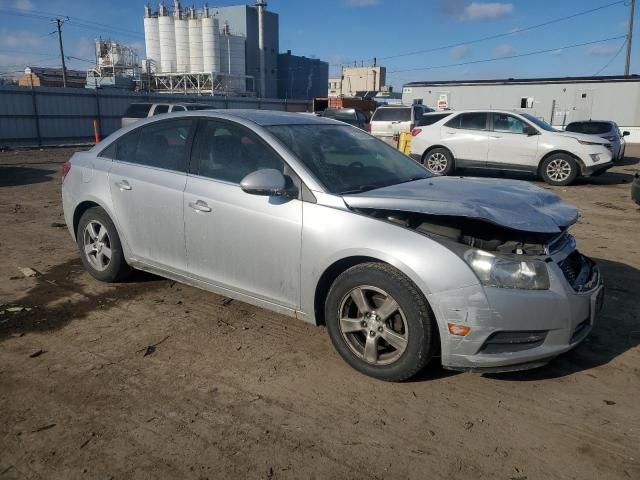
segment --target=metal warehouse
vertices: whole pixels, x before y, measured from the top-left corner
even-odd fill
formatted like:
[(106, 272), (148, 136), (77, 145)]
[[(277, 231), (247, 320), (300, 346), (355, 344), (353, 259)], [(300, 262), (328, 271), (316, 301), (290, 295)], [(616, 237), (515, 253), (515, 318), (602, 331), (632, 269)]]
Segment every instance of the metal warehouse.
[(455, 81), (414, 82), (403, 85), (403, 103), (411, 105), (416, 99), (433, 108), (458, 110), (471, 109), (506, 109), (530, 113), (550, 123), (558, 128), (562, 128), (572, 121), (583, 120), (612, 120), (618, 123), (620, 129), (632, 132), (627, 141), (640, 143), (640, 76), (626, 76), (576, 77), (555, 78)]

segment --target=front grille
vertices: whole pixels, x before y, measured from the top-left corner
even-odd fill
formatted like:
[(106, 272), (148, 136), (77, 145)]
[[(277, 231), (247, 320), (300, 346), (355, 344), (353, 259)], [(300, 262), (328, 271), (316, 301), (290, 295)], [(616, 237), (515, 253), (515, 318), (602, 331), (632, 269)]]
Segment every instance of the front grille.
[(574, 251), (567, 257), (563, 261), (559, 263), (559, 265), (565, 277), (571, 286), (573, 287), (579, 275), (582, 268), (582, 255), (577, 252), (579, 251)]
[(568, 282), (575, 291), (582, 292), (591, 290), (600, 284), (600, 276), (599, 271), (595, 263), (575, 250), (568, 256), (558, 264)]
[(522, 351), (538, 347), (543, 344), (546, 338), (547, 331), (504, 331), (491, 334), (480, 349), (480, 353), (490, 354), (509, 353)]

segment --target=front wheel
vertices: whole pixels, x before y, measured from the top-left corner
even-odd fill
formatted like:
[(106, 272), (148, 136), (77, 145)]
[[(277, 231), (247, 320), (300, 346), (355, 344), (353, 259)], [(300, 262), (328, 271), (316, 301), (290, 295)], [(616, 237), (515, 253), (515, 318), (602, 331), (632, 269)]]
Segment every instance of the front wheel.
[(453, 157), (447, 149), (443, 148), (435, 148), (425, 153), (422, 160), (423, 165), (432, 173), (435, 175), (449, 175), (453, 173), (454, 169), (454, 162)]
[(386, 381), (403, 381), (415, 375), (429, 362), (435, 350), (436, 324), (426, 299), (409, 278), (390, 265), (379, 263), (366, 263), (349, 268), (337, 278), (331, 288), (325, 304), (325, 316), (328, 332), (335, 348), (347, 363), (364, 374)]
[(565, 186), (571, 184), (577, 177), (579, 173), (579, 168), (577, 162), (569, 156), (564, 154), (555, 154), (557, 155), (552, 155), (544, 160), (541, 165), (540, 172), (543, 180), (550, 185), (561, 186)]

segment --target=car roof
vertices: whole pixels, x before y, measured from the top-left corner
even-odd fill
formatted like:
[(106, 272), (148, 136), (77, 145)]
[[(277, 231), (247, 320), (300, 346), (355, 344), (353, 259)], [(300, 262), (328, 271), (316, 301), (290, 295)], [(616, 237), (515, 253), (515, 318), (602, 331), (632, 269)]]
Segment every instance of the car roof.
[(195, 110), (183, 112), (177, 112), (165, 113), (148, 118), (144, 123), (149, 123), (156, 120), (172, 118), (181, 118), (190, 116), (234, 119), (249, 121), (261, 126), (308, 124), (339, 125), (345, 125), (341, 122), (338, 122), (329, 118), (325, 118), (314, 115), (304, 115), (303, 112), (289, 112), (266, 110), (238, 109), (217, 109), (213, 110)]

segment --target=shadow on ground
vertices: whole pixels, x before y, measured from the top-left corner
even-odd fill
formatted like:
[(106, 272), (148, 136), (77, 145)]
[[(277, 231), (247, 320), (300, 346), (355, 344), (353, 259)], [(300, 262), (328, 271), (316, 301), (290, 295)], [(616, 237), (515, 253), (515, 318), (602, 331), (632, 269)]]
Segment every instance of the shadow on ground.
[(548, 365), (534, 370), (496, 375), (487, 375), (496, 379), (508, 381), (534, 381), (544, 379), (563, 377), (574, 373), (591, 369), (606, 364), (640, 344), (640, 314), (638, 308), (638, 298), (635, 290), (640, 283), (640, 270), (623, 263), (600, 259), (595, 259), (600, 267), (605, 281), (606, 293), (604, 306), (589, 337), (580, 345), (573, 350), (551, 361)]
[(95, 311), (103, 311), (123, 300), (129, 300), (150, 291), (165, 287), (169, 281), (145, 272), (134, 271), (131, 277), (124, 282), (115, 284), (100, 284), (99, 292), (88, 292), (82, 283), (83, 278), (89, 282), (98, 282), (87, 275), (79, 258), (56, 266), (36, 278), (37, 284), (26, 292), (24, 296), (12, 304), (28, 308), (32, 310), (15, 313), (6, 311), (0, 318), (0, 342), (14, 334), (22, 334), (30, 332), (41, 332), (58, 330), (73, 321), (87, 316)]
[(52, 180), (55, 173), (53, 170), (27, 167), (23, 166), (5, 166), (0, 168), (0, 187), (27, 185), (36, 183), (40, 183)]

